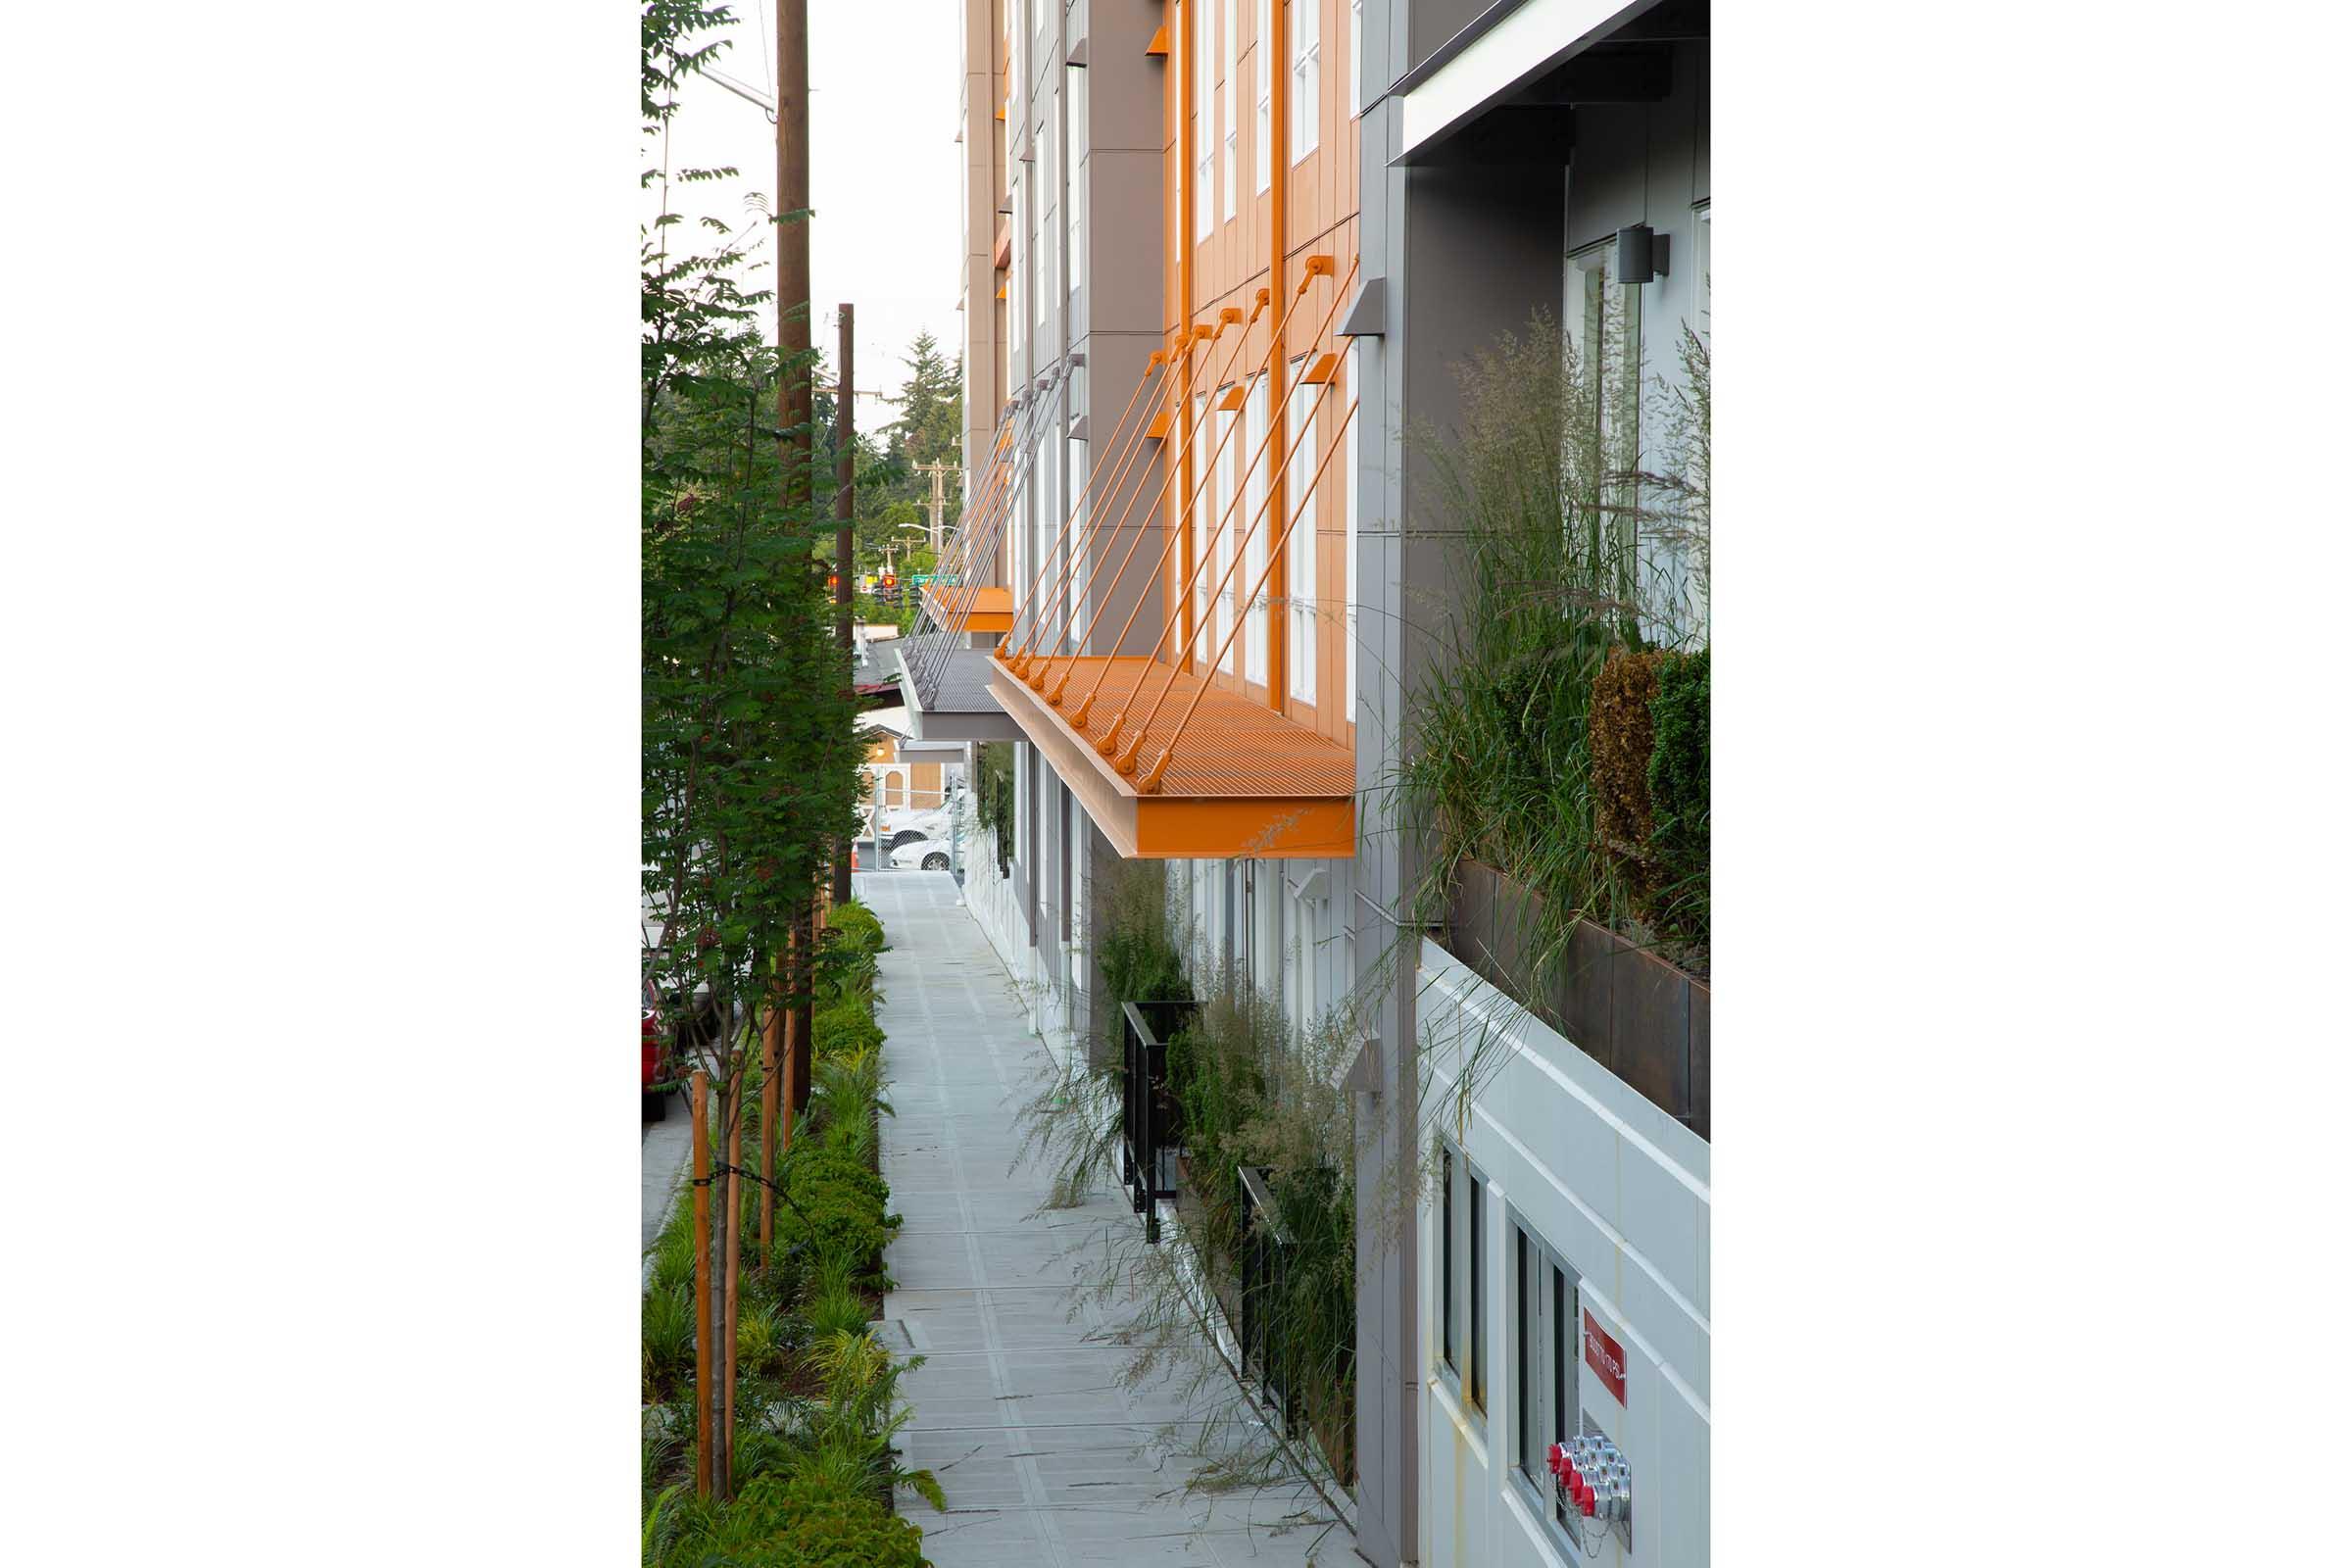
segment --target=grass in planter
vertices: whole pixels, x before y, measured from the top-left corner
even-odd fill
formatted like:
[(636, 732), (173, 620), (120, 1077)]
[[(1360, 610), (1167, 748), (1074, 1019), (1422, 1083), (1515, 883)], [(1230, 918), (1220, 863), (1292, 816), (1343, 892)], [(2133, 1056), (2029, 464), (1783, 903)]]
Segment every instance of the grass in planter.
[[(1641, 376), (1627, 378), (1614, 290), (1607, 290), (1599, 349), (1612, 374), (1592, 374), (1550, 318), (1539, 313), (1524, 334), (1506, 334), (1460, 368), (1464, 417), (1448, 439), (1422, 427), (1412, 437), (1437, 478), (1443, 520), (1462, 537), (1443, 595), (1418, 595), (1415, 611), (1445, 651), (1408, 702), (1408, 752), (1392, 776), (1391, 809), (1404, 830), (1427, 836), (1432, 852), (1405, 903), (1417, 922), (1445, 922), (1464, 859), (1481, 860), (1534, 895), (1533, 928), (1521, 933), (1527, 996), (1546, 991), (1566, 974), (1572, 931), (1585, 918), (1647, 944), (1658, 938), (1646, 921), (1661, 907), (1686, 909), (1704, 873), (1658, 871), (1644, 815), (1650, 737), (1621, 758), (1607, 753), (1607, 718), (1622, 716), (1648, 730), (1656, 685), (1625, 695), (1641, 711), (1595, 713), (1621, 694), (1606, 677), (1612, 657), (1639, 656), (1645, 682), (1676, 662), (1655, 652), (1702, 645), (1707, 559), (1706, 359), (1703, 341), (1686, 332), (1683, 360), (1695, 387), (1654, 417), (1656, 472), (1603, 431), (1628, 431)], [(1483, 1057), (1459, 1082), (1466, 1098), (1493, 1064)]]
[(695, 1327), (691, 1286), (685, 1289), (658, 1287), (644, 1298), (641, 1316), (645, 1383), (652, 1390), (667, 1389), (690, 1377), (694, 1366)]

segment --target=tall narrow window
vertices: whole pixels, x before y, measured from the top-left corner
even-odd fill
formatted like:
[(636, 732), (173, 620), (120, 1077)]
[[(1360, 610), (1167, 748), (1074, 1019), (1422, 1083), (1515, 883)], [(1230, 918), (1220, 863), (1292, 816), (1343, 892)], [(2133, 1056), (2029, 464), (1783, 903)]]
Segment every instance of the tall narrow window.
[[(1022, 345), (1027, 307), (1021, 281), (1029, 261), (1026, 254), (1016, 254), (1011, 259), (1006, 277), (1006, 325), (1008, 353), (1017, 357)], [(1030, 237), (1024, 215), (1026, 197), (1024, 184), (1011, 186), (1010, 198), (1013, 210), (1011, 227), (1013, 246), (1020, 252), (1027, 252)]]
[(1295, 379), (1306, 362), (1294, 362), (1294, 379), (1288, 418), (1289, 467), (1285, 501), (1294, 517), (1283, 519), (1290, 529), (1285, 549), (1289, 612), (1287, 661), (1292, 698), (1310, 703), (1315, 700), (1317, 522), (1313, 479), (1315, 470), (1313, 431), (1317, 388)]
[(1238, 204), (1238, 120), (1235, 109), (1239, 88), (1237, 60), (1238, 38), (1238, 0), (1224, 0), (1222, 20), (1223, 47), (1223, 71), (1219, 95), (1219, 115), (1223, 143), (1223, 218), (1230, 221), (1236, 217)]
[(1362, 69), (1361, 41), (1362, 37), (1362, 0), (1349, 0), (1348, 106), (1350, 118), (1360, 117), (1362, 110), (1361, 88)]
[(1255, 90), (1254, 145), (1255, 188), (1260, 195), (1271, 189), (1271, 78), (1274, 42), (1271, 36), (1270, 0), (1257, 0), (1253, 39)]
[[(1576, 1390), (1576, 1348), (1580, 1337), (1573, 1326), (1578, 1310), (1577, 1293), (1564, 1271), (1555, 1264), (1550, 1270), (1551, 1442), (1565, 1444), (1580, 1428)], [(1565, 1522), (1566, 1507), (1554, 1496), (1554, 1516)]]
[(1209, 0), (1187, 0), (1187, 8), (1192, 14), (1191, 43), (1196, 160), (1194, 186), (1197, 240), (1206, 240), (1214, 227), (1214, 162), (1215, 146), (1210, 63)]
[(1047, 243), (1058, 238), (1057, 228), (1046, 221), (1046, 198), (1053, 188), (1051, 120), (1041, 121), (1035, 130), (1038, 158), (1032, 169), (1036, 193), (1030, 204), (1030, 247), (1038, 269), (1032, 291), (1035, 312), (1034, 322), (1038, 334), (1037, 352), (1045, 354), (1044, 331), (1049, 318), (1049, 301), (1054, 291), (1055, 268), (1041, 238), (1041, 230)]
[(1061, 548), (1050, 568), (1049, 586), (1057, 582), (1063, 586), (1056, 598), (1065, 604), (1070, 590), (1070, 578), (1082, 563), (1079, 555), (1081, 543), (1085, 536), (1090, 498), (1085, 493), (1087, 484), (1089, 440), (1079, 439), (1063, 441), (1066, 458), (1063, 494), (1070, 516), (1067, 530), (1056, 527), (1056, 536), (1062, 539)]
[(1221, 412), (1219, 434), (1224, 443), (1219, 489), (1221, 505), (1215, 524), (1214, 558), (1217, 576), (1211, 580), (1216, 592), (1217, 640), (1211, 648), (1224, 647), (1223, 669), (1228, 674), (1238, 674), (1242, 656), (1238, 637), (1230, 645), (1225, 639), (1237, 622), (1236, 610), (1240, 588), (1231, 569), (1235, 558), (1237, 533), (1247, 520), (1239, 497), (1245, 441), (1234, 426), (1243, 416), (1238, 411)]
[(1483, 1413), (1485, 1408), (1486, 1333), (1484, 1276), (1484, 1184), (1472, 1170), (1468, 1179), (1468, 1254), (1467, 1308), (1469, 1348), (1466, 1393), (1469, 1403)]
[[(1267, 600), (1263, 582), (1267, 561), (1267, 534), (1272, 521), (1267, 515), (1267, 465), (1261, 461), (1251, 466), (1241, 526), (1247, 529), (1246, 551), (1239, 588), (1245, 617), (1245, 679), (1261, 683), (1267, 682), (1268, 626)], [(1247, 401), (1244, 438), (1253, 458), (1266, 443), (1268, 428), (1267, 385), (1262, 375), (1252, 379)]]
[(1513, 1422), (1516, 1438), (1515, 1465), (1532, 1481), (1537, 1476), (1544, 1445), (1538, 1407), (1541, 1390), (1536, 1359), (1543, 1347), (1538, 1332), (1541, 1314), (1540, 1253), (1531, 1249), (1526, 1231), (1513, 1224), (1512, 1296), (1514, 1325)]
[(1213, 649), (1213, 644), (1205, 644), (1208, 578), (1205, 565), (1205, 552), (1208, 530), (1214, 526), (1216, 492), (1214, 466), (1206, 462), (1211, 449), (1209, 398), (1203, 393), (1194, 399), (1194, 448), (1204, 470), (1199, 475), (1199, 493), (1191, 514), (1191, 568), (1195, 579), (1191, 597), (1194, 636), (1189, 648), (1195, 669)]
[(1295, 164), (1316, 149), (1319, 123), (1320, 31), (1320, 0), (1295, 0), (1290, 9), (1292, 39), (1292, 75), (1289, 99), (1290, 158)]
[(1345, 436), (1346, 447), (1342, 482), (1344, 489), (1346, 601), (1344, 618), (1347, 719), (1354, 722), (1356, 697), (1357, 626), (1357, 557), (1360, 476), (1358, 470), (1357, 432), (1364, 416), (1360, 409), (1362, 386), (1359, 378), (1360, 347), (1352, 339), (1345, 360), (1346, 395), (1356, 407), (1356, 416), (1348, 420)]
[(1065, 165), (1066, 182), (1063, 194), (1067, 232), (1068, 285), (1073, 297), (1084, 282), (1084, 249), (1080, 221), (1082, 189), (1085, 176), (1085, 162), (1090, 144), (1088, 125), (1087, 68), (1079, 66), (1065, 67), (1065, 99), (1068, 126), (1065, 138)]
[(1445, 1363), (1458, 1374), (1461, 1362), (1455, 1305), (1454, 1167), (1451, 1150), (1441, 1151), (1440, 1182), (1442, 1198), (1441, 1238), (1442, 1261), (1439, 1276), (1443, 1328), (1442, 1348)]

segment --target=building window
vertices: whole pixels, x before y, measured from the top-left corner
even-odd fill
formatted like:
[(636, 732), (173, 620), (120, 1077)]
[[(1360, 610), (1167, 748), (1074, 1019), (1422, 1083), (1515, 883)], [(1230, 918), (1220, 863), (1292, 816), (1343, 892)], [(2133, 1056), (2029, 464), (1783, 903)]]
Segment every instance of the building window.
[(1264, 194), (1270, 189), (1271, 170), (1271, 66), (1273, 43), (1271, 38), (1270, 0), (1257, 0), (1253, 39), (1255, 89), (1254, 146), (1255, 187), (1257, 193)]
[(1238, 0), (1225, 0), (1222, 19), (1223, 48), (1223, 71), (1219, 95), (1219, 114), (1223, 142), (1223, 218), (1229, 221), (1236, 218), (1238, 203), (1238, 120), (1234, 108), (1238, 86), (1237, 51), (1238, 47)]
[(1353, 722), (1356, 698), (1356, 657), (1357, 551), (1360, 478), (1357, 468), (1361, 388), (1359, 378), (1360, 347), (1353, 339), (1345, 357), (1346, 393), (1356, 406), (1357, 416), (1348, 418), (1345, 436), (1346, 450), (1342, 481), (1344, 490), (1346, 600), (1344, 618), (1347, 717)]
[[(1642, 401), (1642, 287), (1618, 283), (1607, 271), (1614, 241), (1602, 241), (1568, 257), (1563, 318), (1574, 372), (1572, 415), (1581, 434), (1590, 434), (1591, 466), (1596, 474), (1633, 474), (1640, 467), (1640, 408)], [(1629, 607), (1640, 601), (1639, 487), (1621, 479), (1579, 498), (1593, 518), (1592, 548), (1607, 563), (1616, 599)]]
[(1550, 1446), (1576, 1436), (1582, 1428), (1577, 1376), (1580, 1348), (1578, 1279), (1560, 1254), (1513, 1216), (1513, 1340), (1518, 1359), (1513, 1375), (1518, 1396), (1511, 1466), (1537, 1510), (1566, 1530), (1569, 1517), (1559, 1501), (1547, 1462)]
[[(1026, 305), (1022, 284), (1023, 275), (1029, 260), (1027, 254), (1016, 254), (1011, 258), (1006, 276), (1006, 325), (1008, 354), (1017, 355), (1022, 346)], [(1013, 210), (1011, 225), (1012, 241), (1017, 250), (1026, 253), (1029, 243), (1029, 231), (1024, 215), (1026, 204), (1025, 186), (1016, 184), (1011, 188), (1010, 197)]]
[[(1240, 592), (1245, 598), (1245, 679), (1262, 684), (1267, 681), (1268, 602), (1263, 583), (1267, 560), (1267, 532), (1272, 520), (1265, 516), (1268, 499), (1266, 466), (1261, 461), (1250, 466), (1243, 523), (1248, 529)], [(1268, 428), (1267, 385), (1262, 375), (1251, 379), (1246, 405), (1244, 439), (1254, 458), (1265, 447)]]
[(1290, 158), (1295, 164), (1316, 149), (1319, 123), (1320, 29), (1320, 0), (1295, 0), (1290, 9), (1293, 81), (1289, 99)]
[(1068, 127), (1065, 136), (1065, 166), (1066, 183), (1063, 198), (1066, 215), (1069, 292), (1074, 296), (1083, 283), (1084, 256), (1080, 222), (1083, 166), (1089, 144), (1087, 113), (1087, 73), (1085, 67), (1065, 66), (1065, 100)]
[(1032, 290), (1039, 353), (1045, 353), (1045, 328), (1049, 318), (1048, 305), (1055, 269), (1048, 247), (1058, 238), (1058, 226), (1046, 221), (1046, 197), (1053, 189), (1051, 121), (1041, 121), (1035, 130), (1038, 158), (1035, 165), (1037, 197), (1030, 204), (1030, 248), (1039, 269)]
[(1187, 9), (1191, 12), (1193, 101), (1196, 124), (1195, 145), (1197, 152), (1194, 184), (1197, 240), (1205, 240), (1214, 230), (1214, 162), (1215, 144), (1210, 67), (1209, 0), (1188, 0)]
[(1438, 1285), (1442, 1300), (1443, 1338), (1442, 1342), (1444, 1364), (1458, 1377), (1460, 1368), (1459, 1342), (1455, 1302), (1454, 1188), (1454, 1168), (1452, 1151), (1447, 1148), (1441, 1151), (1441, 1246), (1442, 1259)]
[(1288, 660), (1291, 697), (1309, 704), (1315, 700), (1316, 651), (1316, 566), (1317, 541), (1312, 440), (1317, 388), (1297, 380), (1306, 362), (1295, 362), (1288, 426), (1290, 458), (1286, 499), (1296, 520), (1291, 522), (1286, 550), (1289, 630)]
[(1210, 645), (1212, 654), (1222, 647), (1224, 672), (1238, 674), (1241, 654), (1237, 638), (1227, 641), (1235, 624), (1239, 586), (1232, 571), (1237, 531), (1248, 521), (1237, 502), (1244, 444), (1234, 426), (1243, 416), (1229, 410), (1218, 413), (1222, 471), (1217, 489), (1224, 502), (1213, 526), (1215, 638)]
[(1486, 1337), (1484, 1250), (1484, 1183), (1472, 1172), (1468, 1181), (1468, 1242), (1467, 1317), (1470, 1338), (1466, 1394), (1468, 1402), (1483, 1414), (1486, 1407)]
[[(1089, 499), (1085, 494), (1088, 466), (1089, 441), (1083, 439), (1063, 441), (1065, 458), (1062, 494), (1069, 504), (1068, 526), (1056, 530), (1060, 543), (1046, 585), (1056, 601), (1065, 604), (1070, 594), (1072, 576), (1079, 563), (1079, 554), (1086, 529)], [(1025, 590), (1028, 579), (1022, 579), (1019, 586)]]
[(1441, 1265), (1437, 1282), (1443, 1330), (1443, 1375), (1460, 1397), (1464, 1410), (1482, 1418), (1485, 1414), (1488, 1325), (1486, 1319), (1484, 1218), (1486, 1206), (1483, 1178), (1455, 1146), (1440, 1140)]
[(1360, 117), (1362, 110), (1361, 90), (1362, 63), (1361, 41), (1362, 31), (1361, 13), (1363, 0), (1349, 0), (1349, 35), (1348, 97), (1350, 118)]
[[(1207, 535), (1215, 520), (1215, 466), (1204, 459), (1198, 496), (1191, 512), (1191, 538), (1190, 568), (1193, 576), (1192, 607), (1194, 636), (1190, 646), (1190, 662), (1196, 669), (1214, 648), (1208, 641), (1207, 597), (1210, 580), (1206, 563)], [(1211, 449), (1209, 397), (1202, 393), (1193, 401), (1194, 451), (1206, 455)]]

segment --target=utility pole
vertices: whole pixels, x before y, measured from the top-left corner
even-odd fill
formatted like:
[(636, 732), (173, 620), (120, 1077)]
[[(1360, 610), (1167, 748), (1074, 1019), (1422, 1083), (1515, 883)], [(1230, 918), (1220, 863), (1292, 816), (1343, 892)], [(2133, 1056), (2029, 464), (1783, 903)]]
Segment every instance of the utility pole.
[(935, 559), (941, 548), (944, 511), (946, 504), (946, 481), (949, 473), (954, 472), (960, 476), (960, 466), (941, 461), (913, 465), (913, 470), (928, 476), (931, 482), (931, 497), (927, 505), (929, 515), (929, 543)]
[[(835, 437), (835, 495), (838, 628), (842, 648), (852, 647), (852, 607), (854, 594), (856, 483), (855, 351), (854, 305), (845, 302), (838, 307), (839, 344)], [(836, 855), (833, 878), (833, 897), (836, 904), (848, 904), (852, 897), (852, 852), (846, 840)]]

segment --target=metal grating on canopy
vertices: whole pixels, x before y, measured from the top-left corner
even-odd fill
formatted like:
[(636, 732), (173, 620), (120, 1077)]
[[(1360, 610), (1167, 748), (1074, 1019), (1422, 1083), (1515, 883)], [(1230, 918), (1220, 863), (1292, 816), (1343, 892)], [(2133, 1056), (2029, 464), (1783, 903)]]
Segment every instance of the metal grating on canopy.
[[(991, 690), (1027, 739), (1041, 748), (1112, 844), (1134, 858), (1348, 858), (1353, 855), (1355, 767), (1352, 752), (1257, 702), (1213, 686), (1202, 696), (1155, 790), (1139, 787), (1202, 683), (1200, 678), (1154, 660), (1096, 657), (1054, 661), (1043, 692), (1030, 687), (996, 661)], [(1135, 771), (1121, 774), (1115, 762), (1172, 672), (1176, 682), (1136, 751)], [(1070, 716), (1100, 674), (1102, 686), (1076, 726)], [(1128, 714), (1108, 757), (1099, 747), (1122, 713)], [(1064, 668), (1072, 670), (1058, 707), (1047, 701)]]

